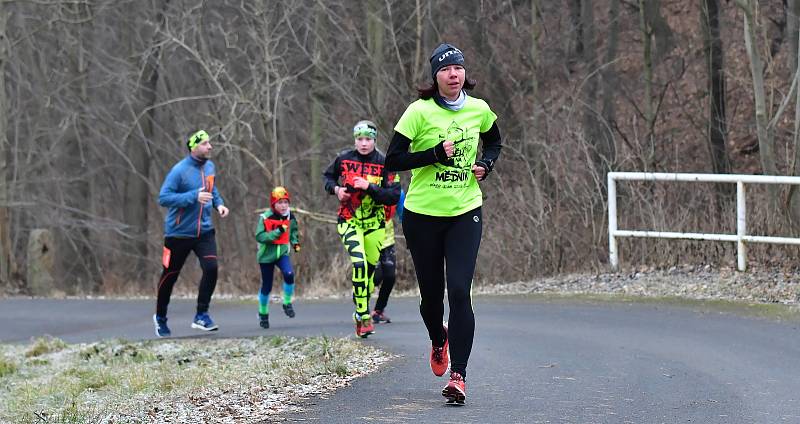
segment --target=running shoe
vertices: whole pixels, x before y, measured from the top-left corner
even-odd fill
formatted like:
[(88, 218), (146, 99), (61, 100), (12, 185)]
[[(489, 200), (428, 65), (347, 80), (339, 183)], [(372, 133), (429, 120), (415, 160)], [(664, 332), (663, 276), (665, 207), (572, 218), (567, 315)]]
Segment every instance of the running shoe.
[(372, 313), (372, 320), (374, 324), (387, 323), (391, 323), (391, 319), (385, 314), (380, 310), (374, 310)]
[(430, 357), (430, 367), (435, 376), (443, 376), (447, 370), (449, 365), (449, 346), (447, 334), (447, 325), (443, 323), (443, 328), (445, 335), (445, 341), (442, 347), (432, 346)]
[(155, 333), (157, 337), (171, 337), (171, 331), (167, 325), (167, 317), (160, 317), (155, 314), (153, 316), (153, 320), (155, 327)]
[(282, 307), (284, 312), (288, 317), (293, 318), (295, 317), (295, 311), (294, 311), (292, 303), (287, 303), (289, 304), (283, 304)]
[(365, 338), (374, 333), (374, 326), (370, 314), (365, 314), (360, 317), (355, 312), (353, 318), (355, 322), (355, 329), (357, 337)]
[(269, 314), (259, 314), (259, 323), (260, 327), (264, 329), (268, 329), (269, 327)]
[(191, 327), (205, 331), (213, 331), (218, 330), (218, 326), (212, 320), (208, 313), (198, 313), (195, 317), (191, 324)]
[(447, 404), (464, 405), (466, 396), (465, 389), (465, 381), (462, 375), (457, 372), (451, 371), (449, 382), (442, 390), (442, 394), (447, 400)]

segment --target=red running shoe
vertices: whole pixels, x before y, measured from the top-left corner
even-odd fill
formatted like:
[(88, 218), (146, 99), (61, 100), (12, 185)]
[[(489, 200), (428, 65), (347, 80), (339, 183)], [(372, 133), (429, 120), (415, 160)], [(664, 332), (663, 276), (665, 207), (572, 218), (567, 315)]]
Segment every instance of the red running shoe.
[(449, 364), (449, 346), (447, 334), (447, 325), (443, 323), (443, 328), (445, 335), (445, 344), (441, 347), (437, 347), (432, 345), (430, 357), (430, 367), (435, 376), (440, 376), (444, 375), (448, 368)]
[(374, 325), (371, 316), (366, 314), (360, 318), (356, 313), (353, 317), (355, 322), (355, 331), (357, 336), (363, 338), (367, 338), (369, 335), (374, 333)]
[(456, 372), (451, 371), (450, 375), (450, 379), (447, 385), (442, 389), (442, 394), (447, 400), (447, 404), (460, 405), (464, 405), (466, 396), (465, 389), (465, 381), (461, 374)]
[(372, 313), (372, 319), (374, 324), (387, 323), (391, 323), (391, 319), (385, 314), (384, 315), (383, 311), (378, 310), (374, 310)]

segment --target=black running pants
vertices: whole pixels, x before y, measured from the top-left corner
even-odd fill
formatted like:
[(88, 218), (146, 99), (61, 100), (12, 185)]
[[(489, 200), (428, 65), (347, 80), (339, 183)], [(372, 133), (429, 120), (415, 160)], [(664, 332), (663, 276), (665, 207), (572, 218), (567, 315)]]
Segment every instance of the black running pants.
[(475, 323), (471, 300), (471, 288), (482, 231), (482, 214), (480, 207), (461, 215), (452, 217), (438, 217), (418, 214), (406, 209), (403, 218), (403, 230), (414, 264), (421, 297), (420, 311), (433, 345), (441, 347), (444, 343), (444, 333), (442, 327), (442, 321), (444, 313), (444, 291), (447, 287), (449, 307), (448, 333), (451, 370), (466, 376), (466, 369), (473, 342)]
[(200, 281), (197, 302), (197, 313), (208, 312), (211, 298), (216, 287), (218, 266), (217, 261), (217, 249), (214, 229), (195, 238), (184, 238), (166, 237), (164, 241), (164, 250), (162, 260), (163, 269), (157, 288), (157, 297), (156, 314), (163, 317), (167, 317), (167, 310), (173, 288), (178, 278), (180, 272), (190, 252), (194, 251), (199, 260), (202, 271), (202, 276)]
[(378, 264), (374, 276), (374, 286), (380, 286), (377, 300), (374, 309), (378, 311), (382, 311), (386, 308), (390, 294), (396, 281), (396, 261), (395, 246), (394, 244), (381, 250)]

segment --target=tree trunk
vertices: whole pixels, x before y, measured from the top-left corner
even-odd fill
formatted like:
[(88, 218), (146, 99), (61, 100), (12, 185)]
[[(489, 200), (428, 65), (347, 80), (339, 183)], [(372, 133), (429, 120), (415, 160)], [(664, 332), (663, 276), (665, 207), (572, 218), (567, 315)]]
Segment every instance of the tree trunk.
[[(792, 167), (791, 171), (793, 176), (800, 176), (800, 87), (795, 91), (795, 110), (794, 125), (793, 144), (794, 154), (792, 162)], [(800, 228), (800, 188), (796, 185), (789, 186), (788, 199), (789, 219), (796, 232)], [(796, 57), (800, 56), (800, 42), (794, 41), (799, 51), (796, 52)], [(795, 70), (794, 79), (800, 77), (796, 66)], [(796, 33), (795, 36), (800, 38), (800, 33)]]
[(647, 146), (647, 156), (645, 160), (646, 169), (654, 172), (656, 164), (655, 127), (655, 114), (652, 94), (653, 88), (653, 76), (652, 29), (649, 24), (646, 14), (646, 0), (639, 0), (640, 18), (640, 29), (642, 34), (643, 44), (644, 86), (644, 115), (646, 126), (645, 138)]
[(12, 249), (11, 218), (9, 178), (10, 158), (11, 149), (7, 138), (8, 128), (7, 106), (5, 72), (9, 53), (6, 30), (7, 18), (5, 3), (0, 3), (0, 292), (2, 287), (8, 287), (15, 267)]
[(93, 244), (90, 217), (93, 210), (92, 182), (90, 178), (83, 176), (83, 170), (92, 169), (93, 159), (87, 142), (90, 136), (87, 120), (89, 106), (91, 102), (88, 91), (91, 43), (93, 16), (92, 6), (88, 4), (64, 4), (61, 9), (64, 15), (76, 19), (77, 23), (65, 28), (65, 42), (71, 43), (64, 47), (71, 53), (63, 59), (66, 63), (64, 68), (72, 79), (70, 89), (72, 110), (63, 110), (70, 125), (65, 134), (60, 157), (57, 162), (63, 175), (67, 177), (63, 190), (62, 206), (67, 210), (66, 215), (69, 224), (62, 229), (60, 240), (63, 244), (58, 250), (60, 266), (67, 270), (64, 274), (71, 279), (63, 278), (60, 282), (68, 293), (73, 292), (98, 293), (100, 286), (101, 278), (98, 260)]
[(787, 17), (786, 34), (789, 44), (788, 56), (789, 64), (790, 76), (794, 75), (797, 68), (798, 50), (800, 43), (798, 43), (798, 34), (800, 27), (800, 16), (797, 15), (800, 13), (800, 0), (788, 0), (787, 9)]
[[(768, 175), (778, 175), (774, 146), (774, 132), (768, 124), (768, 120), (762, 61), (757, 43), (756, 26), (758, 21), (757, 16), (757, 2), (753, 0), (737, 0), (737, 4), (742, 8), (744, 15), (744, 33), (746, 49), (750, 64), (750, 68), (753, 84), (757, 133), (762, 173)], [(774, 185), (768, 185), (767, 189), (769, 193), (772, 210), (778, 210), (778, 188)]]
[(619, 0), (611, 0), (609, 11), (608, 43), (603, 68), (601, 72), (602, 80), (602, 107), (601, 112), (603, 120), (603, 126), (600, 150), (601, 155), (605, 158), (606, 163), (609, 170), (614, 170), (616, 159), (616, 146), (613, 129), (615, 120), (615, 105), (614, 101), (617, 90), (618, 90), (615, 63), (617, 54), (619, 34)]
[(725, 99), (725, 88), (726, 84), (724, 71), (723, 52), (723, 46), (720, 34), (719, 7), (719, 0), (705, 0), (702, 9), (702, 17), (708, 75), (707, 82), (710, 95), (709, 110), (708, 133), (707, 139), (710, 151), (713, 173), (730, 173), (730, 162), (726, 145), (727, 129)]
[(150, 169), (151, 157), (149, 143), (154, 141), (155, 137), (156, 108), (161, 56), (160, 40), (165, 23), (165, 12), (170, 0), (160, 0), (156, 6), (157, 13), (156, 18), (157, 27), (148, 49), (149, 53), (144, 62), (144, 68), (141, 73), (142, 79), (138, 84), (138, 91), (137, 100), (140, 104), (142, 109), (149, 109), (138, 122), (138, 133), (131, 136), (126, 145), (128, 158), (133, 168), (130, 173), (125, 185), (124, 216), (125, 223), (129, 226), (131, 239), (133, 240), (133, 251), (136, 255), (134, 262), (133, 277), (138, 281), (146, 281), (141, 275), (148, 270), (147, 263), (148, 254), (147, 245), (148, 212), (150, 194), (148, 184)]
[(384, 40), (385, 26), (381, 17), (381, 0), (368, 0), (367, 7), (367, 44), (369, 55), (371, 68), (369, 102), (371, 119), (377, 121), (378, 112), (382, 110), (383, 106), (383, 99), (385, 80), (385, 73), (380, 69), (385, 66), (384, 59)]
[(415, 41), (415, 46), (414, 61), (412, 71), (409, 75), (412, 75), (411, 80), (407, 82), (412, 86), (419, 83), (419, 78), (422, 74), (424, 55), (424, 48), (428, 46), (423, 46), (424, 36), (423, 24), (424, 20), (424, 10), (420, 0), (415, 0), (415, 7), (416, 28)]
[(419, 78), (413, 82), (413, 87), (425, 81), (431, 81), (429, 63), (429, 56), (442, 40), (441, 40), (436, 27), (437, 17), (436, 13), (439, 3), (435, 0), (427, 0), (422, 8), (424, 17), (422, 31), (422, 65), (414, 72), (419, 72)]
[(570, 57), (579, 57), (583, 54), (584, 46), (584, 39), (581, 13), (583, 5), (582, 0), (567, 0), (569, 10), (571, 35), (568, 39), (571, 41), (568, 53)]
[(533, 108), (538, 98), (538, 86), (539, 84), (537, 71), (537, 67), (539, 59), (539, 55), (538, 46), (540, 33), (539, 12), (539, 0), (530, 0), (531, 26), (530, 55), (530, 70), (531, 110), (531, 115), (535, 126), (536, 114)]
[(582, 118), (583, 130), (583, 136), (589, 149), (593, 164), (598, 180), (605, 181), (605, 176), (607, 171), (606, 160), (599, 148), (600, 140), (597, 106), (598, 100), (598, 66), (595, 35), (595, 24), (593, 16), (593, 5), (591, 0), (583, 0), (581, 13), (583, 41), (582, 39), (584, 68), (586, 75), (586, 79), (582, 86), (583, 108)]
[[(468, 9), (474, 12), (470, 17), (473, 29), (470, 33), (472, 37), (472, 45), (476, 58), (468, 57), (465, 60), (485, 63), (488, 69), (488, 74), (496, 76), (504, 75), (507, 71), (500, 67), (499, 61), (489, 59), (493, 49), (490, 43), (490, 25), (487, 24), (486, 14), (482, 8), (483, 4), (482, 0), (473, 0)], [(504, 93), (510, 93), (514, 91), (509, 85), (507, 78), (492, 78), (492, 83), (497, 92)], [(495, 110), (500, 114), (511, 111), (503, 115), (505, 119), (516, 123), (520, 118), (515, 115), (514, 107), (510, 107), (506, 110)], [(468, 68), (466, 77), (470, 78), (471, 74)]]
[(640, 1), (640, 6), (649, 31), (655, 42), (653, 60), (657, 63), (661, 61), (674, 47), (674, 37), (673, 32), (666, 21), (660, 13), (661, 0), (649, 0), (645, 1)]
[[(310, 169), (311, 181), (319, 185), (322, 180), (322, 170), (321, 159), (323, 152), (321, 151), (323, 131), (324, 109), (324, 100), (323, 96), (325, 84), (325, 79), (323, 66), (321, 62), (323, 52), (321, 40), (324, 23), (324, 14), (319, 5), (315, 3), (314, 10), (314, 39), (312, 47), (312, 53), (316, 62), (312, 72), (310, 93), (311, 95), (311, 113), (310, 146), (313, 153), (310, 163)], [(312, 196), (311, 198), (316, 200), (320, 196)]]
[[(263, 133), (263, 139), (269, 148), (270, 153), (269, 158), (264, 160), (266, 169), (262, 170), (267, 174), (270, 184), (279, 184), (279, 170), (277, 142), (273, 136), (274, 132), (274, 116), (275, 112), (273, 98), (278, 94), (273, 92), (277, 83), (273, 79), (273, 74), (272, 70), (274, 58), (267, 40), (263, 40), (259, 45), (263, 62), (260, 66), (263, 70), (263, 78), (259, 83), (259, 117), (260, 129)], [(259, 37), (267, 38), (271, 28), (270, 14), (265, 11), (279, 7), (280, 2), (274, 3), (268, 0), (260, 0), (258, 4), (258, 17), (257, 24)], [(273, 9), (272, 14), (280, 13)], [(319, 7), (315, 2), (315, 9)], [(263, 150), (267, 150), (266, 145)]]
[(553, 195), (555, 185), (551, 175), (548, 171), (542, 141), (544, 139), (541, 119), (543, 114), (538, 88), (540, 83), (539, 74), (541, 68), (539, 46), (542, 29), (541, 20), (541, 0), (530, 0), (531, 25), (530, 56), (530, 77), (529, 81), (531, 94), (527, 103), (529, 107), (525, 108), (523, 112), (526, 116), (523, 137), (524, 142), (523, 151), (528, 159), (530, 168), (533, 174), (531, 180), (537, 187), (536, 194), (539, 198), (532, 201), (532, 207), (537, 208), (537, 217), (545, 214), (544, 208), (545, 202), (542, 197)]

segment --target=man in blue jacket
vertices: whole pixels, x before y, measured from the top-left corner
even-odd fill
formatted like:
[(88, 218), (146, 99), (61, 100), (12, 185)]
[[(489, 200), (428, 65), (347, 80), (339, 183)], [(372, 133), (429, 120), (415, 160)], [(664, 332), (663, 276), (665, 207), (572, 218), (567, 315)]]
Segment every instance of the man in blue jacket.
[(208, 132), (201, 130), (191, 134), (186, 143), (191, 154), (179, 162), (172, 168), (166, 177), (159, 194), (159, 205), (169, 208), (165, 220), (165, 235), (162, 259), (163, 270), (158, 284), (156, 312), (153, 317), (156, 335), (160, 337), (167, 337), (172, 334), (167, 325), (167, 310), (172, 290), (186, 259), (192, 250), (197, 255), (202, 271), (197, 302), (196, 314), (191, 324), (192, 328), (208, 331), (218, 330), (218, 326), (213, 322), (208, 313), (209, 305), (217, 282), (217, 252), (214, 229), (211, 217), (213, 208), (224, 218), (230, 213), (214, 184), (215, 166), (210, 159), (212, 148)]

